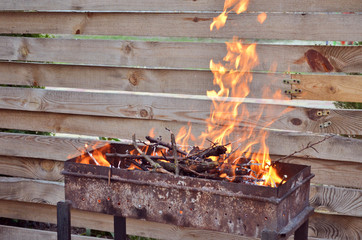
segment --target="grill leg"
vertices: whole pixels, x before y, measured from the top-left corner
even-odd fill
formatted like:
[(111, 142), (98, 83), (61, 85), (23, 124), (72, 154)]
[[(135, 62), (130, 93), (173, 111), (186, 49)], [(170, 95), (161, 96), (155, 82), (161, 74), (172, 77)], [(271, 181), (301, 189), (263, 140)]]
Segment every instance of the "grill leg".
[(71, 217), (70, 213), (71, 203), (70, 201), (61, 201), (57, 203), (57, 239), (60, 240), (71, 240)]
[(126, 218), (119, 216), (114, 216), (114, 240), (127, 240), (126, 229)]
[(308, 219), (295, 231), (294, 235), (294, 239), (297, 240), (307, 240), (308, 238), (308, 223), (309, 223)]

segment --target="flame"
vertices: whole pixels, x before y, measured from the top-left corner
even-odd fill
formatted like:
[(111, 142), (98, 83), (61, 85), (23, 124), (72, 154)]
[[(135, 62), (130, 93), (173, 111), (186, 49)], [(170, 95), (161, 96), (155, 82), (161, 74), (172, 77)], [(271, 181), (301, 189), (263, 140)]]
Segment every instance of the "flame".
[(267, 17), (267, 15), (264, 11), (263, 13), (260, 13), (257, 18), (257, 19), (260, 24), (263, 24)]
[(86, 143), (83, 150), (81, 150), (81, 154), (80, 156), (76, 158), (76, 162), (86, 164), (94, 164), (100, 166), (104, 166), (109, 167), (112, 165), (106, 160), (105, 153), (105, 152), (109, 152), (110, 146), (109, 144), (106, 145), (100, 148), (97, 148), (99, 144), (102, 144), (99, 142), (90, 147), (92, 149), (88, 149), (89, 147)]
[(194, 135), (193, 136), (191, 132), (192, 128), (190, 121), (188, 124), (188, 129), (187, 131), (185, 127), (181, 127), (181, 128), (175, 138), (177, 145), (180, 145), (180, 148), (185, 151), (187, 151), (188, 147), (188, 143), (190, 139), (193, 141), (197, 140), (196, 139)]
[[(231, 134), (244, 123), (251, 122), (247, 120), (252, 116), (256, 122), (254, 125), (261, 125), (259, 121), (266, 106), (262, 104), (258, 112), (249, 112), (247, 106), (242, 104), (244, 98), (248, 96), (250, 91), (249, 86), (253, 78), (251, 71), (258, 63), (258, 57), (256, 51), (256, 44), (244, 45), (240, 39), (234, 37), (232, 42), (226, 42), (227, 54), (223, 59), (223, 63), (215, 63), (212, 59), (210, 62), (210, 69), (214, 76), (213, 84), (219, 87), (220, 91), (207, 91), (207, 95), (212, 99), (213, 103), (210, 116), (207, 120), (207, 129), (199, 136), (204, 146), (206, 138), (218, 144), (232, 143), (232, 148), (229, 144), (228, 152), (232, 155), (225, 161), (221, 167), (223, 171), (219, 177), (234, 181), (236, 166), (243, 158), (251, 159), (255, 164), (251, 166), (251, 175), (256, 178), (263, 180), (257, 184), (275, 187), (282, 181), (272, 164), (269, 154), (269, 149), (266, 144), (267, 133), (264, 129), (272, 124), (275, 120), (266, 123), (262, 123), (263, 128), (256, 133), (253, 127), (242, 127), (242, 134), (237, 141), (233, 141)], [(214, 18), (210, 26), (211, 32), (215, 27), (218, 29), (225, 25), (228, 15), (232, 10), (238, 14), (247, 10), (248, 0), (225, 0), (223, 12), (218, 17)], [(260, 13), (257, 19), (261, 24), (266, 20), (266, 13)], [(272, 96), (278, 99), (283, 99), (280, 92)], [(269, 88), (263, 93), (268, 94)], [(287, 109), (280, 114), (291, 110)], [(231, 149), (236, 149), (231, 153)]]
[(235, 13), (239, 14), (245, 11), (246, 11), (249, 3), (249, 0), (225, 0), (223, 12), (218, 16), (214, 18), (213, 17), (213, 21), (210, 26), (210, 30), (211, 32), (215, 26), (217, 30), (218, 30), (225, 25), (226, 21), (228, 17), (228, 14), (232, 11), (237, 12)]

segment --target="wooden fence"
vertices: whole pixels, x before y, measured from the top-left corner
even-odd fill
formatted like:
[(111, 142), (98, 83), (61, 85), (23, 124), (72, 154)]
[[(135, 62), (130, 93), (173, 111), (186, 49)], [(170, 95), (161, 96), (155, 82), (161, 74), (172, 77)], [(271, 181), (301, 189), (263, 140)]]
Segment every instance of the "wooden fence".
[[(217, 89), (212, 84), (212, 73), (208, 70), (210, 58), (220, 62), (226, 52), (224, 40), (235, 36), (245, 39), (267, 39), (256, 45), (259, 59), (250, 88), (252, 96), (244, 100), (244, 104), (252, 113), (261, 107), (268, 109), (258, 122), (254, 113), (244, 125), (262, 125), (271, 119), (275, 120), (267, 141), (273, 159), (288, 155), (312, 142), (322, 140), (327, 132), (339, 135), (283, 161), (311, 165), (316, 176), (312, 181), (310, 202), (317, 212), (311, 217), (309, 233), (311, 239), (360, 239), (362, 226), (362, 140), (355, 138), (348, 138), (343, 135), (362, 135), (362, 111), (354, 109), (337, 109), (327, 102), (318, 105), (307, 100), (362, 102), (362, 46), (333, 46), (306, 41), (292, 42), (286, 40), (339, 41), (362, 41), (362, 5), (360, 0), (333, 0), (325, 1), (303, 0), (251, 0), (247, 12), (239, 15), (231, 14), (225, 28), (210, 33), (209, 25), (223, 8), (223, 0), (135, 0), (131, 1), (121, 0), (86, 1), (78, 0), (51, 1), (35, 0), (2, 0), (0, 4), (0, 60), (0, 128), (130, 139), (133, 134), (144, 137), (152, 127), (160, 135), (166, 126), (176, 132), (190, 121), (194, 135), (199, 135), (204, 129), (212, 101), (204, 95), (207, 90)], [(0, 217), (56, 223), (55, 203), (64, 199), (63, 177), (60, 172), (67, 157), (77, 153), (73, 145), (81, 148), (86, 143), (92, 144), (95, 139), (0, 132)], [(238, 236), (131, 219), (127, 219), (127, 233), (163, 239), (245, 239)], [(71, 225), (113, 232), (112, 216), (73, 210)], [(262, 92), (262, 86), (269, 86), (270, 92), (290, 90), (290, 85), (284, 84), (283, 79), (299, 79), (302, 91), (297, 100), (287, 101), (272, 100)], [(55, 233), (4, 226), (0, 226), (0, 234), (10, 239), (37, 239), (41, 236), (55, 240)], [(263, 25), (256, 21), (259, 12), (267, 12), (267, 19)], [(52, 38), (35, 38), (24, 34), (55, 34)], [(286, 108), (293, 110), (280, 117), (280, 112)], [(46, 88), (24, 88), (23, 85)], [(106, 40), (101, 35), (111, 36)]]

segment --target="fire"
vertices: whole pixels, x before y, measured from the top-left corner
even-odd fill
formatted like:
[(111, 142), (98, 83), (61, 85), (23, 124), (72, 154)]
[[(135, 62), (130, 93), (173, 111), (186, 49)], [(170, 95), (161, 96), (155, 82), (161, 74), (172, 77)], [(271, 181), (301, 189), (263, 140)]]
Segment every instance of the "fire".
[(110, 145), (108, 144), (101, 148), (96, 149), (99, 144), (100, 143), (97, 143), (91, 147), (90, 151), (88, 148), (88, 144), (85, 144), (84, 149), (79, 151), (81, 151), (81, 155), (76, 159), (77, 162), (85, 164), (94, 164), (99, 166), (103, 166), (110, 167), (111, 165), (106, 159), (104, 152), (108, 152), (110, 147)]
[(239, 14), (245, 11), (246, 11), (248, 6), (249, 0), (225, 0), (224, 7), (223, 11), (218, 17), (214, 18), (212, 23), (210, 26), (210, 30), (211, 32), (215, 26), (217, 30), (218, 30), (225, 25), (226, 21), (228, 17), (228, 14), (232, 11), (237, 12), (235, 13)]
[(260, 13), (257, 18), (257, 19), (260, 24), (263, 24), (267, 17), (267, 15), (264, 11), (263, 13)]
[[(278, 175), (276, 170), (273, 166), (269, 154), (269, 149), (266, 143), (267, 133), (264, 129), (270, 126), (274, 121), (260, 123), (259, 121), (263, 113), (265, 105), (261, 105), (259, 111), (250, 112), (246, 104), (243, 104), (244, 99), (249, 95), (250, 91), (249, 86), (253, 79), (252, 69), (258, 64), (258, 56), (256, 50), (257, 44), (245, 44), (235, 36), (231, 42), (226, 42), (227, 53), (222, 63), (217, 63), (212, 60), (210, 62), (210, 69), (214, 75), (213, 84), (219, 87), (218, 91), (207, 91), (207, 96), (212, 100), (212, 104), (209, 118), (206, 120), (207, 128), (198, 138), (201, 146), (205, 146), (211, 143), (215, 145), (222, 145), (226, 147), (227, 151), (223, 156), (216, 157), (210, 155), (210, 159), (219, 166), (220, 172), (219, 177), (233, 182), (237, 176), (236, 171), (249, 171), (248, 177), (256, 179), (257, 184), (266, 186), (277, 187), (282, 180)], [(238, 14), (247, 10), (249, 0), (225, 0), (223, 12), (218, 17), (214, 18), (210, 26), (211, 32), (214, 28), (219, 29), (225, 25), (229, 13), (233, 11)], [(98, 153), (95, 149), (91, 154), (88, 150), (86, 145), (83, 158), (79, 160), (81, 163), (94, 164), (110, 167), (102, 152)], [(196, 138), (191, 133), (191, 123), (186, 127), (181, 128), (176, 137), (177, 144), (186, 152), (189, 139), (195, 142)], [(142, 149), (142, 151), (153, 156), (166, 156), (167, 150), (162, 150), (147, 146)], [(128, 169), (139, 169), (143, 161), (137, 160), (129, 165)], [(260, 13), (257, 19), (262, 24), (267, 17), (265, 13)], [(274, 99), (283, 99), (280, 91), (274, 94)], [(153, 128), (149, 134), (152, 138), (155, 136)], [(262, 128), (256, 131), (254, 126), (262, 126)], [(282, 114), (291, 109), (287, 109), (280, 114)], [(135, 150), (130, 152), (135, 155)], [(269, 93), (267, 88), (265, 94)], [(249, 121), (252, 116), (253, 121)], [(245, 168), (242, 166), (250, 166)]]

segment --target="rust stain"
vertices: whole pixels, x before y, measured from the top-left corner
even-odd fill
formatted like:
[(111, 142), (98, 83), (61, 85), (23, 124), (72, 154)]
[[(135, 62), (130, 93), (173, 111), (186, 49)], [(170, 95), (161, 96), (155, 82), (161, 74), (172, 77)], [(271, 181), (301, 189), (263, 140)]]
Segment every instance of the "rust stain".
[(294, 62), (296, 64), (301, 64), (305, 62), (306, 61), (313, 72), (330, 72), (334, 70), (335, 69), (328, 59), (321, 53), (314, 49), (309, 49), (304, 55), (303, 57), (299, 59)]

